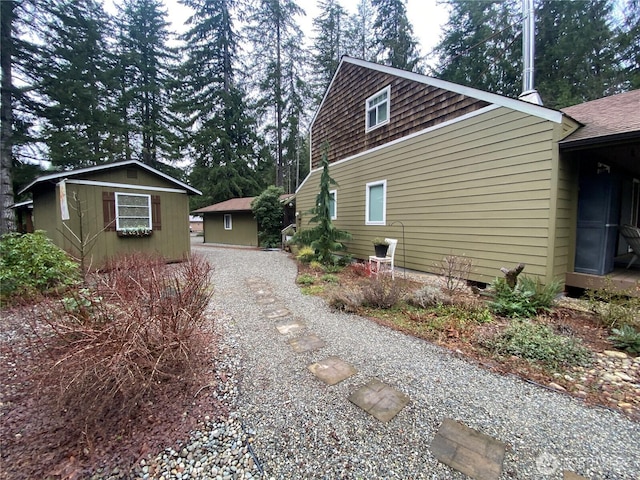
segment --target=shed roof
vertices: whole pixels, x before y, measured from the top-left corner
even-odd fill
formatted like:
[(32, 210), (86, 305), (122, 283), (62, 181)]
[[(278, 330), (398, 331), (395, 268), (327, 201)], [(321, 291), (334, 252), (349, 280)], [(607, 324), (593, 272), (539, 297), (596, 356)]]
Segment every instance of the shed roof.
[[(191, 212), (192, 214), (196, 214), (220, 212), (228, 212), (251, 211), (251, 203), (257, 197), (243, 197), (239, 198), (234, 198), (205, 207), (199, 209)], [(284, 194), (280, 196), (280, 200), (283, 202), (294, 196), (293, 194)]]
[(202, 192), (170, 176), (136, 160), (124, 161), (94, 166), (68, 171), (57, 172), (40, 176), (17, 193), (21, 194), (30, 190), (36, 185), (48, 182), (60, 180), (66, 178), (71, 178), (87, 174), (88, 173), (97, 172), (125, 167), (136, 166), (145, 170), (166, 180), (187, 191), (188, 194), (202, 195)]
[(640, 136), (640, 89), (623, 93), (587, 102), (562, 109), (562, 112), (568, 115), (582, 124), (583, 126), (563, 140), (560, 144), (567, 145), (573, 145), (577, 143), (593, 143), (607, 140), (611, 140), (627, 136)]

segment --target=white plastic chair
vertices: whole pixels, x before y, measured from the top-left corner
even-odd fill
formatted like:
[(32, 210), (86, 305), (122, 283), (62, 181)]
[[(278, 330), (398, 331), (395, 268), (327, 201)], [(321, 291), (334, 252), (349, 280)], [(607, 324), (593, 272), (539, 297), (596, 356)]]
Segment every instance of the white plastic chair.
[(633, 256), (626, 268), (629, 269), (630, 266), (638, 259), (638, 255), (640, 255), (640, 228), (629, 225), (624, 225), (619, 229), (622, 235), (631, 248)]
[(386, 238), (384, 239), (389, 245), (386, 257), (378, 257), (374, 255), (369, 256), (369, 266), (371, 274), (375, 274), (377, 276), (385, 267), (389, 270), (391, 274), (393, 279), (395, 279), (394, 272), (394, 261), (395, 251), (398, 243), (398, 239)]

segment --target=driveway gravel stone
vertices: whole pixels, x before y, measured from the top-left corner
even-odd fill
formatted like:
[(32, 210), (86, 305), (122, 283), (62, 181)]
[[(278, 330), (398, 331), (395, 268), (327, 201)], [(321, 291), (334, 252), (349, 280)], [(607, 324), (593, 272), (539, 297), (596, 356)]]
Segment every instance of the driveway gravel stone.
[[(205, 255), (214, 266), (214, 296), (211, 307), (224, 337), (224, 348), (232, 354), (225, 367), (233, 370), (229, 401), (234, 409), (230, 427), (215, 425), (215, 432), (230, 430), (233, 444), (226, 447), (238, 455), (226, 470), (207, 462), (206, 456), (190, 456), (208, 476), (177, 476), (170, 473), (181, 469), (173, 451), (165, 454), (178, 468), (163, 469), (166, 478), (366, 479), (462, 479), (468, 477), (436, 460), (429, 446), (446, 417), (505, 443), (506, 449), (501, 479), (561, 479), (565, 470), (593, 479), (640, 479), (640, 425), (618, 413), (602, 408), (588, 407), (577, 399), (533, 385), (511, 376), (501, 376), (482, 369), (451, 352), (430, 343), (380, 326), (365, 318), (333, 311), (320, 298), (302, 295), (295, 283), (296, 264), (283, 252), (198, 246), (193, 246), (193, 254)], [(406, 395), (411, 402), (388, 423), (380, 422), (347, 400), (355, 389), (375, 378)], [(324, 385), (305, 367), (333, 355), (352, 365), (358, 373), (332, 386)], [(297, 353), (290, 348), (290, 339), (314, 334), (327, 343), (321, 350)], [(220, 439), (210, 432), (194, 432), (202, 451), (203, 439), (209, 456), (223, 455), (214, 450)], [(283, 334), (276, 327), (289, 312), (304, 328)], [(259, 285), (275, 302), (265, 306), (249, 285)]]

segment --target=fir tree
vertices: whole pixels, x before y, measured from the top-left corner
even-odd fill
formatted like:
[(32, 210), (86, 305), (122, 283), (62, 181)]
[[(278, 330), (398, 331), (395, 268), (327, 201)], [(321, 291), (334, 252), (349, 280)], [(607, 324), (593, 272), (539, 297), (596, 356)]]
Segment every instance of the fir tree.
[(372, 0), (372, 4), (376, 11), (375, 21), (373, 25), (378, 50), (377, 57), (379, 62), (397, 68), (410, 71), (419, 71), (419, 59), (418, 44), (413, 34), (413, 29), (406, 14), (406, 0)]
[(120, 109), (125, 159), (133, 157), (155, 168), (162, 168), (162, 162), (172, 162), (172, 136), (168, 113), (170, 74), (170, 66), (176, 57), (168, 46), (169, 33), (166, 15), (159, 0), (124, 0), (118, 20), (121, 30), (119, 50)]
[(316, 34), (313, 45), (314, 96), (317, 104), (320, 101), (338, 66), (342, 55), (346, 53), (346, 42), (345, 35), (347, 14), (337, 0), (320, 0), (317, 7), (322, 11), (313, 21)]
[(42, 112), (44, 118), (43, 139), (48, 149), (48, 155), (53, 165), (61, 167), (80, 167), (100, 164), (114, 159), (113, 134), (117, 129), (118, 120), (115, 115), (114, 98), (114, 64), (107, 45), (108, 17), (99, 3), (94, 0), (78, 0), (73, 2), (54, 0), (48, 5), (49, 20), (46, 27), (46, 43), (42, 44), (38, 72), (41, 88), (39, 92), (44, 96), (46, 104)]
[(238, 39), (233, 26), (233, 18), (236, 0), (184, 0), (185, 4), (193, 9), (194, 13), (187, 23), (190, 27), (183, 37), (185, 60), (180, 70), (181, 85), (176, 85), (174, 109), (183, 117), (183, 134), (182, 143), (185, 156), (194, 159), (190, 176), (191, 183), (204, 194), (191, 207), (197, 207), (219, 202), (231, 198), (256, 195), (261, 191), (263, 184), (258, 170), (260, 147), (255, 131), (255, 121), (249, 114), (245, 94), (236, 81)]
[(376, 40), (373, 34), (373, 25), (375, 18), (375, 11), (370, 0), (359, 0), (357, 6), (356, 12), (348, 18), (347, 26), (345, 34), (346, 48), (346, 54), (354, 57), (369, 61), (376, 61), (375, 44)]
[(263, 128), (261, 132), (266, 139), (275, 162), (275, 185), (291, 190), (293, 183), (293, 173), (298, 160), (298, 150), (303, 141), (301, 129), (310, 95), (306, 81), (306, 55), (303, 49), (302, 33), (294, 17), (305, 14), (293, 0), (255, 0), (246, 32), (251, 44), (251, 50), (248, 70), (251, 85), (257, 92), (257, 115), (262, 121)]
[(299, 245), (308, 245), (314, 249), (316, 258), (323, 264), (334, 264), (336, 259), (333, 252), (343, 251), (345, 247), (342, 242), (351, 238), (351, 234), (347, 231), (341, 230), (335, 227), (331, 219), (331, 207), (332, 197), (330, 191), (332, 186), (337, 186), (337, 182), (329, 175), (328, 146), (326, 143), (323, 147), (322, 160), (322, 172), (320, 180), (320, 187), (315, 206), (311, 211), (314, 216), (310, 219), (309, 223), (316, 223), (315, 227), (297, 232), (294, 236), (293, 242)]

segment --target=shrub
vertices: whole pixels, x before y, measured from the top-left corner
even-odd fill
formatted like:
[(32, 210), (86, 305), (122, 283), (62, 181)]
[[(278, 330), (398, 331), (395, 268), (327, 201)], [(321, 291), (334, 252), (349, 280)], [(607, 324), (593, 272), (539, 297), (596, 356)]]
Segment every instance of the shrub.
[(363, 262), (357, 262), (351, 264), (348, 268), (353, 275), (357, 277), (371, 277), (371, 271), (369, 263)]
[(333, 288), (328, 295), (328, 301), (329, 305), (337, 310), (343, 311), (349, 313), (357, 313), (364, 302), (364, 295), (361, 289), (357, 287), (347, 287), (345, 288)]
[(309, 263), (309, 267), (313, 270), (318, 271), (324, 271), (323, 265), (319, 262), (315, 260), (314, 260)]
[(620, 328), (614, 328), (612, 331), (613, 335), (608, 338), (616, 348), (627, 351), (631, 353), (640, 353), (640, 332), (630, 325), (624, 325)]
[(439, 265), (440, 274), (444, 282), (445, 289), (449, 294), (464, 289), (467, 285), (469, 275), (472, 269), (472, 260), (464, 256), (448, 255), (450, 256), (445, 256)]
[(442, 291), (439, 287), (431, 285), (426, 285), (411, 294), (407, 300), (411, 304), (421, 308), (425, 308), (438, 305), (448, 305), (452, 303), (451, 297), (446, 293)]
[(321, 277), (321, 279), (322, 281), (335, 284), (339, 283), (339, 279), (336, 275), (330, 274), (326, 274)]
[(339, 265), (335, 264), (337, 265), (324, 265), (323, 268), (324, 272), (327, 273), (331, 274), (340, 273), (344, 268), (344, 266)]
[(76, 284), (81, 279), (78, 264), (52, 242), (42, 230), (31, 234), (21, 234), (13, 233), (4, 235), (0, 240), (0, 293), (3, 298), (20, 295), (25, 296), (32, 295), (38, 292), (42, 293), (55, 288), (64, 287)]
[(556, 297), (561, 291), (560, 283), (556, 281), (551, 282), (545, 285), (541, 283), (538, 279), (535, 280), (523, 277), (518, 279), (516, 286), (512, 289), (504, 278), (496, 278), (492, 284), (491, 284), (493, 299), (489, 304), (491, 310), (497, 314), (513, 318), (529, 318), (534, 316), (541, 311), (548, 311), (553, 305)]
[(394, 281), (390, 275), (380, 275), (370, 279), (363, 287), (364, 302), (363, 304), (374, 308), (387, 309), (391, 308), (398, 304), (403, 298), (405, 293), (403, 288), (399, 283)]
[(602, 324), (608, 328), (628, 325), (640, 327), (640, 298), (633, 295), (628, 291), (620, 291), (615, 289), (610, 278), (608, 276), (602, 288), (594, 290), (587, 290), (586, 295), (589, 308), (599, 319)]
[(203, 354), (209, 341), (206, 336), (204, 312), (211, 296), (210, 283), (211, 266), (197, 256), (175, 267), (148, 261), (142, 256), (131, 256), (112, 262), (110, 272), (96, 278), (95, 284), (59, 301), (47, 301), (45, 309), (31, 325), (38, 341), (43, 386), (55, 386), (41, 389), (52, 408), (52, 416), (60, 421), (67, 433), (90, 441), (106, 431), (127, 427), (142, 404), (152, 402), (164, 385), (171, 385), (171, 389), (185, 390), (193, 382), (197, 381), (197, 370), (207, 363)]
[(283, 194), (283, 189), (275, 186), (270, 186), (252, 201), (251, 208), (258, 225), (258, 237), (261, 246), (268, 248), (279, 246), (281, 241), (281, 232), (284, 207), (279, 197)]
[(308, 274), (302, 274), (297, 277), (296, 281), (298, 284), (305, 285), (311, 285), (315, 283), (316, 279), (317, 278), (312, 275)]
[(315, 258), (315, 254), (314, 250), (310, 247), (306, 246), (307, 247), (302, 247), (299, 251), (297, 257), (296, 255), (297, 260), (303, 263), (308, 263), (312, 262)]
[(501, 355), (513, 355), (531, 361), (536, 361), (555, 369), (566, 366), (587, 365), (591, 360), (591, 355), (588, 349), (578, 340), (556, 334), (546, 325), (533, 323), (527, 320), (519, 320), (514, 322), (501, 333), (492, 339), (485, 340), (485, 346), (495, 353)]

